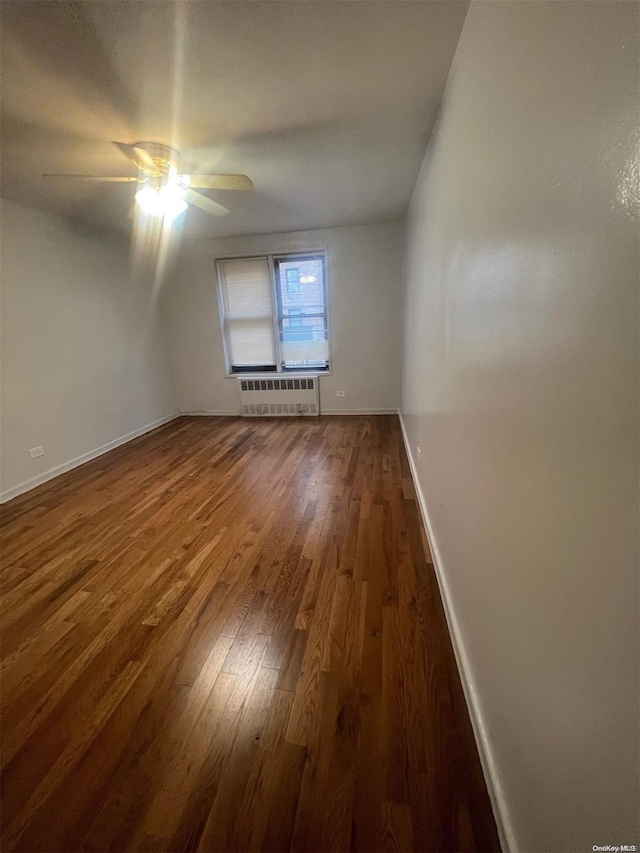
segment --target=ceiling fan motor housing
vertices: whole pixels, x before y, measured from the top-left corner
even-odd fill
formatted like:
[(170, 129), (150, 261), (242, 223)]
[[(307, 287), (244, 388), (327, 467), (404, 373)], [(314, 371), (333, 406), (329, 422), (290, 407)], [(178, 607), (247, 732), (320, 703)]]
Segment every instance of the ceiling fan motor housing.
[(157, 142), (142, 141), (134, 143), (133, 147), (142, 149), (147, 152), (157, 167), (157, 173), (153, 174), (147, 172), (152, 177), (162, 177), (172, 171), (178, 171), (179, 161), (179, 153), (171, 147)]

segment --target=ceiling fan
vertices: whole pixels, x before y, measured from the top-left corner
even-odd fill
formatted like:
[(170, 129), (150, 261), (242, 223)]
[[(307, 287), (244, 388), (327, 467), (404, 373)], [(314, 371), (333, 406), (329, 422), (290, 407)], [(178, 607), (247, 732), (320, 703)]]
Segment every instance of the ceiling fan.
[(44, 174), (44, 178), (67, 178), (86, 181), (129, 183), (136, 183), (142, 185), (136, 193), (136, 202), (145, 213), (170, 220), (181, 214), (190, 204), (214, 215), (225, 215), (229, 212), (227, 208), (196, 191), (198, 189), (253, 190), (253, 182), (246, 175), (206, 174), (187, 175), (179, 171), (179, 153), (169, 146), (152, 142), (140, 142), (130, 145), (114, 141), (117, 147), (136, 167), (138, 175), (109, 176), (74, 174)]

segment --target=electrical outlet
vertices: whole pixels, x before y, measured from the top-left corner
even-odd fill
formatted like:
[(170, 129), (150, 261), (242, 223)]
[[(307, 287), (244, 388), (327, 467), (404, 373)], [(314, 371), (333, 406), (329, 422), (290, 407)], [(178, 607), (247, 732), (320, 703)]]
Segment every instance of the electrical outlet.
[(336, 396), (339, 397), (345, 397), (346, 393), (344, 390), (339, 390), (337, 391), (336, 392)]
[(41, 446), (30, 448), (29, 453), (30, 458), (33, 459), (40, 457), (44, 455), (44, 448)]
[(416, 447), (418, 456), (421, 456), (421, 448), (418, 446)]

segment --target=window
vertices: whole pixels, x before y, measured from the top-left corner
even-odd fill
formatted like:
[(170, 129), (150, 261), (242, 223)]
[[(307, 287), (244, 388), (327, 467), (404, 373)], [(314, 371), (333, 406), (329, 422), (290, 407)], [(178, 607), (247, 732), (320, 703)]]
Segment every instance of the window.
[(288, 268), (286, 271), (286, 286), (287, 294), (299, 294), (300, 286), (299, 277), (299, 271), (297, 267), (295, 268)]
[(329, 366), (328, 315), (327, 309), (326, 264), (324, 253), (222, 260), (217, 262), (218, 277), (221, 297), (221, 311), (228, 370), (232, 374), (247, 372), (300, 371), (308, 370), (327, 371)]

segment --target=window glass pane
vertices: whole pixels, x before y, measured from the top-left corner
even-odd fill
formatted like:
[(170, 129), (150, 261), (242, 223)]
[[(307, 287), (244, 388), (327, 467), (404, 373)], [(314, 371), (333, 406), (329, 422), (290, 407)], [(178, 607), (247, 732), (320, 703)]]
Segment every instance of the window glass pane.
[(298, 267), (285, 269), (286, 281), (286, 290), (288, 295), (296, 295), (300, 293), (299, 271)]
[(329, 358), (324, 255), (282, 257), (275, 259), (280, 335), (280, 356), (283, 369), (327, 369)]

